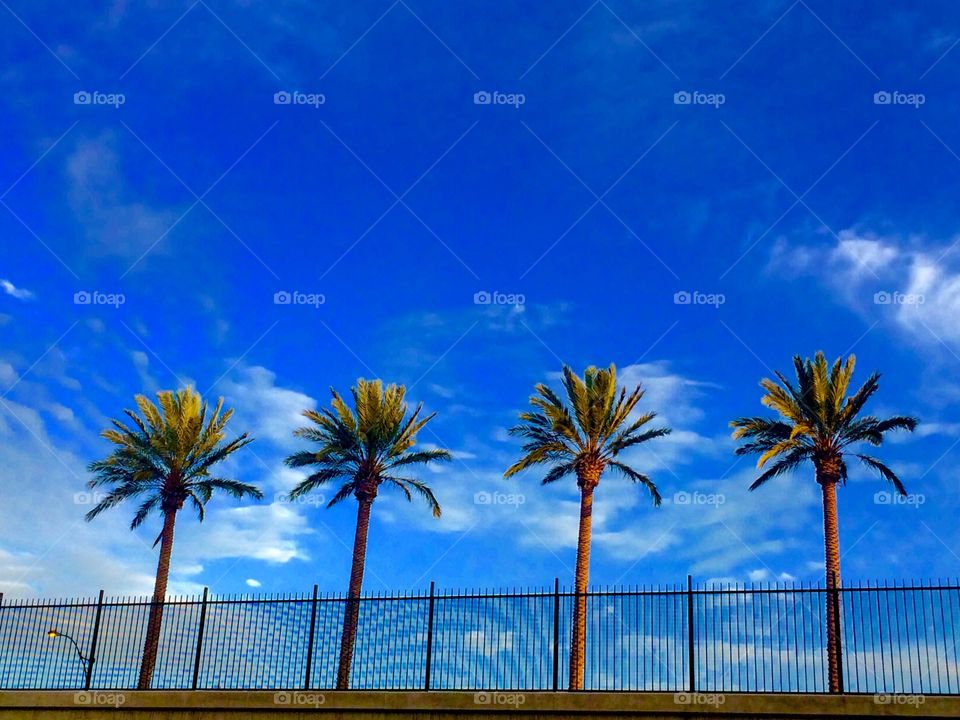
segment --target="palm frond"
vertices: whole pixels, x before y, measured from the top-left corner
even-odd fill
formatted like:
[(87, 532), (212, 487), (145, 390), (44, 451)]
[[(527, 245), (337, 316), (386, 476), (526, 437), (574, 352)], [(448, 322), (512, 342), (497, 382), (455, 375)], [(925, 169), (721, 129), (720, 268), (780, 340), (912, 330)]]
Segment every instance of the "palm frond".
[[(817, 352), (812, 360), (794, 356), (796, 386), (780, 373), (775, 373), (779, 382), (764, 379), (761, 383), (765, 393), (760, 402), (781, 414), (779, 419), (756, 417), (738, 418), (732, 422), (734, 439), (742, 441), (735, 451), (737, 455), (759, 454), (758, 468), (762, 468), (771, 460), (777, 459), (750, 487), (755, 489), (769, 480), (794, 468), (803, 461), (812, 460), (819, 471), (837, 475), (835, 480), (845, 482), (848, 474), (843, 455), (847, 447), (859, 443), (882, 445), (885, 433), (897, 430), (914, 431), (918, 420), (908, 416), (895, 416), (882, 420), (869, 416), (861, 416), (862, 409), (879, 387), (879, 375), (875, 373), (851, 396), (847, 395), (855, 366), (855, 357), (839, 358), (829, 365), (824, 352)], [(863, 460), (892, 482), (892, 472), (876, 459)]]
[(652, 497), (654, 505), (659, 507), (662, 502), (662, 498), (658, 490), (652, 480), (644, 474), (640, 473), (624, 463), (617, 461), (609, 461), (609, 467), (619, 472), (630, 480), (643, 486), (649, 491)]
[(538, 465), (550, 465), (542, 480), (544, 484), (553, 483), (586, 467), (611, 468), (650, 489), (658, 505), (660, 500), (656, 489), (645, 475), (614, 459), (629, 448), (669, 434), (672, 429), (665, 427), (645, 429), (656, 416), (655, 411), (635, 415), (635, 410), (644, 393), (640, 385), (630, 389), (617, 386), (616, 367), (612, 364), (607, 368), (588, 367), (581, 378), (568, 366), (562, 367), (562, 382), (565, 393), (565, 400), (543, 383), (535, 386), (536, 393), (530, 398), (531, 409), (520, 414), (518, 424), (510, 428), (510, 435), (524, 439), (521, 457), (506, 469), (504, 476), (509, 478)]
[(879, 460), (873, 457), (857, 453), (856, 457), (869, 467), (877, 471), (882, 478), (893, 484), (898, 493), (902, 496), (906, 496), (907, 492), (905, 487), (896, 473)]
[(761, 486), (771, 479), (791, 471), (807, 460), (811, 459), (812, 451), (809, 447), (801, 447), (794, 450), (783, 457), (772, 465), (764, 472), (749, 486), (749, 490), (753, 491)]
[(211, 499), (214, 490), (220, 490), (235, 497), (262, 497), (256, 486), (220, 478), (210, 478), (210, 470), (253, 441), (245, 432), (231, 441), (226, 439), (226, 427), (233, 410), (223, 410), (223, 398), (219, 399), (212, 413), (197, 391), (188, 387), (177, 391), (160, 391), (156, 403), (141, 394), (134, 398), (139, 413), (130, 409), (123, 411), (133, 424), (128, 425), (116, 420), (100, 434), (115, 446), (111, 454), (89, 464), (89, 471), (94, 475), (87, 484), (90, 488), (109, 487), (106, 497), (85, 515), (88, 521), (108, 509), (137, 496), (144, 497), (131, 522), (131, 528), (138, 528), (154, 509), (160, 509), (165, 513), (178, 511), (187, 500), (191, 501), (202, 518), (204, 504)]
[[(314, 425), (296, 429), (295, 436), (313, 443), (316, 447), (312, 450), (301, 450), (290, 455), (284, 461), (287, 466), (297, 468), (313, 468), (315, 472), (300, 482), (287, 496), (291, 499), (299, 498), (333, 481), (342, 481), (341, 487), (330, 501), (328, 507), (341, 502), (353, 494), (361, 495), (385, 482), (395, 486), (399, 484), (390, 479), (395, 468), (428, 465), (452, 460), (451, 452), (442, 448), (414, 450), (418, 433), (436, 414), (422, 415), (422, 404), (410, 411), (405, 400), (406, 389), (401, 385), (385, 385), (380, 381), (360, 378), (350, 391), (352, 408), (335, 389), (331, 389), (331, 407), (305, 411), (303, 415)], [(431, 491), (422, 481), (401, 479), (410, 484), (403, 488), (405, 492), (428, 493), (438, 508)]]
[(390, 475), (385, 478), (390, 480), (395, 485), (400, 485), (406, 492), (408, 500), (412, 499), (411, 494), (417, 494), (427, 503), (431, 510), (433, 517), (437, 518), (441, 517), (442, 511), (438, 502), (431, 489), (424, 482), (411, 478), (398, 477)]
[(202, 489), (202, 496), (209, 498), (214, 490), (222, 490), (227, 494), (235, 498), (242, 498), (248, 496), (257, 499), (262, 499), (263, 494), (256, 486), (231, 479), (221, 478), (205, 478), (205, 479), (193, 481), (188, 485), (191, 489), (196, 488)]

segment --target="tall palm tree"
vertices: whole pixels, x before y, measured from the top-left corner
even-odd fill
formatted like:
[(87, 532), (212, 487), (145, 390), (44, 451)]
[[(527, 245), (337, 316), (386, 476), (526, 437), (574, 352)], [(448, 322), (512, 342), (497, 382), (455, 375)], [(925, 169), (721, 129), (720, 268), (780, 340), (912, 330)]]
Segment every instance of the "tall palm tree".
[(639, 415), (630, 423), (628, 419), (645, 392), (638, 385), (628, 395), (625, 387), (618, 390), (615, 365), (606, 370), (588, 367), (582, 379), (566, 365), (563, 369), (563, 383), (566, 393), (566, 402), (544, 384), (537, 384), (530, 402), (534, 409), (520, 414), (520, 423), (510, 430), (510, 434), (524, 438), (523, 457), (504, 473), (508, 478), (534, 465), (545, 464), (552, 466), (542, 480), (543, 484), (551, 483), (571, 474), (575, 474), (580, 492), (580, 514), (575, 579), (575, 601), (572, 631), (569, 686), (571, 690), (582, 690), (584, 677), (586, 628), (586, 597), (589, 575), (593, 494), (605, 470), (610, 469), (645, 487), (651, 494), (655, 505), (660, 506), (661, 497), (655, 485), (649, 478), (618, 459), (623, 451), (646, 441), (669, 434), (670, 428), (643, 429), (657, 416), (654, 412)]
[(107, 458), (89, 464), (89, 471), (95, 474), (88, 488), (109, 487), (106, 496), (85, 516), (88, 522), (104, 511), (128, 500), (142, 501), (131, 523), (131, 529), (138, 528), (153, 511), (159, 510), (163, 517), (162, 531), (153, 545), (161, 545), (138, 683), (138, 689), (149, 689), (156, 662), (177, 514), (189, 500), (202, 522), (205, 506), (216, 490), (237, 498), (250, 497), (261, 499), (261, 492), (253, 485), (210, 475), (213, 467), (253, 440), (245, 433), (232, 441), (225, 441), (225, 428), (233, 413), (231, 409), (222, 412), (223, 398), (219, 399), (213, 413), (208, 416), (207, 404), (196, 391), (189, 387), (178, 391), (162, 391), (157, 394), (159, 408), (143, 395), (137, 395), (135, 401), (143, 417), (131, 410), (123, 411), (133, 424), (132, 428), (112, 419), (113, 428), (102, 431), (102, 436), (117, 446)]
[(759, 383), (765, 392), (760, 402), (780, 414), (780, 418), (746, 417), (731, 421), (734, 439), (746, 441), (735, 450), (737, 455), (760, 454), (757, 469), (766, 468), (750, 486), (753, 491), (776, 476), (789, 472), (808, 461), (813, 462), (816, 482), (821, 486), (824, 522), (829, 687), (831, 692), (842, 692), (839, 597), (840, 577), (840, 561), (836, 488), (847, 479), (846, 454), (851, 454), (892, 484), (898, 493), (906, 495), (904, 485), (895, 473), (877, 458), (852, 451), (850, 447), (865, 442), (875, 446), (881, 445), (887, 432), (895, 430), (914, 431), (918, 421), (909, 416), (895, 416), (882, 420), (872, 416), (859, 416), (865, 405), (878, 388), (880, 375), (874, 372), (852, 396), (848, 392), (856, 357), (838, 358), (830, 369), (823, 352), (818, 352), (813, 360), (794, 357), (796, 385), (777, 372), (779, 383), (765, 378)]
[(442, 449), (413, 450), (417, 434), (436, 414), (431, 414), (421, 418), (422, 402), (408, 415), (408, 406), (404, 399), (406, 387), (390, 384), (385, 389), (379, 380), (367, 381), (361, 378), (351, 390), (355, 407), (353, 411), (332, 387), (332, 407), (306, 411), (302, 414), (314, 424), (295, 430), (296, 436), (317, 444), (316, 450), (297, 452), (286, 459), (284, 463), (293, 468), (310, 467), (314, 472), (294, 488), (287, 497), (295, 499), (334, 481), (343, 483), (326, 506), (330, 507), (353, 495), (359, 503), (347, 602), (344, 616), (337, 679), (337, 689), (348, 689), (359, 616), (359, 598), (362, 588), (368, 530), (372, 506), (381, 485), (386, 484), (400, 490), (410, 501), (414, 493), (423, 498), (431, 508), (434, 517), (440, 518), (441, 508), (431, 489), (423, 481), (399, 475), (405, 468), (453, 459), (451, 453)]

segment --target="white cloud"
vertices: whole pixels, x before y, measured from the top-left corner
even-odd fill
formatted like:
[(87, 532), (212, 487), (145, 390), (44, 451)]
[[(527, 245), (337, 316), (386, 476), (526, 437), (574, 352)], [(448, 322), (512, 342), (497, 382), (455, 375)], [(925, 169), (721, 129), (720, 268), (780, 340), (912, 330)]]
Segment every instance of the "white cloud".
[(258, 366), (240, 366), (235, 375), (220, 382), (216, 389), (224, 395), (227, 405), (236, 408), (236, 421), (256, 438), (269, 440), (280, 448), (287, 449), (303, 444), (293, 436), (293, 430), (308, 423), (302, 415), (304, 410), (317, 408), (317, 401), (304, 393), (276, 385), (276, 374), (266, 368)]
[(246, 585), (253, 588), (258, 588), (262, 586), (261, 582), (257, 580), (252, 578), (248, 578), (245, 582)]
[(79, 427), (76, 420), (73, 410), (57, 402), (46, 403), (44, 408), (48, 413), (61, 423), (77, 427)]
[(891, 440), (896, 441), (916, 437), (920, 438), (939, 435), (953, 437), (960, 435), (960, 423), (952, 422), (934, 422), (926, 420), (919, 425), (913, 433), (909, 434), (903, 434), (891, 436)]
[(94, 139), (81, 139), (67, 159), (66, 167), (69, 203), (78, 221), (83, 226), (98, 252), (137, 259), (150, 248), (152, 252), (163, 252), (164, 243), (158, 241), (176, 221), (179, 213), (155, 208), (137, 199), (137, 194), (128, 189), (115, 146), (116, 142), (113, 133), (106, 132)]
[(34, 298), (34, 293), (29, 290), (17, 287), (10, 281), (6, 279), (0, 279), (0, 288), (8, 295), (20, 300), (28, 300)]
[(859, 236), (850, 230), (843, 230), (839, 235), (839, 241), (833, 252), (835, 260), (848, 263), (851, 273), (864, 277), (864, 273), (874, 274), (887, 268), (892, 262), (898, 258), (899, 251), (876, 236), (869, 235), (864, 237)]
[(872, 318), (885, 318), (898, 330), (915, 341), (926, 345), (960, 341), (960, 325), (956, 321), (960, 308), (960, 270), (953, 251), (956, 238), (940, 249), (919, 237), (884, 236), (848, 229), (839, 233), (837, 242), (824, 246), (778, 243), (771, 254), (771, 269), (798, 274), (814, 274), (824, 279), (844, 304)]
[(468, 652), (492, 657), (499, 653), (510, 652), (514, 647), (514, 632), (500, 629), (495, 626), (489, 634), (483, 630), (466, 631), (463, 637), (464, 650)]
[(641, 411), (655, 410), (663, 417), (678, 425), (686, 425), (701, 419), (704, 413), (697, 403), (707, 390), (719, 388), (716, 384), (690, 379), (671, 371), (668, 363), (661, 361), (657, 362), (628, 365), (618, 369), (618, 383), (630, 388), (639, 384), (646, 390), (640, 405)]
[(141, 384), (141, 392), (148, 395), (155, 395), (160, 389), (160, 385), (156, 379), (150, 371), (150, 360), (148, 355), (143, 351), (134, 349), (131, 353), (131, 358)]
[[(878, 273), (885, 271), (898, 257), (898, 251), (882, 238), (869, 233), (860, 234), (848, 229), (840, 232), (835, 240), (823, 240), (816, 244), (799, 243), (780, 238), (771, 249), (769, 269), (778, 273), (794, 276), (811, 273), (823, 273), (832, 280), (838, 288), (847, 288), (852, 284), (878, 279)], [(825, 268), (829, 270), (829, 274), (824, 273)]]
[(752, 570), (747, 573), (748, 580), (752, 583), (770, 582), (771, 580), (782, 583), (791, 583), (797, 580), (795, 576), (786, 572), (781, 572), (775, 575), (769, 568), (761, 568)]
[(62, 596), (93, 593), (99, 588), (134, 593), (146, 593), (152, 589), (152, 568), (156, 559), (144, 546), (145, 541), (128, 531), (129, 518), (113, 517), (113, 522), (85, 524), (82, 516), (89, 508), (89, 493), (84, 493), (85, 461), (60, 446), (49, 436), (39, 412), (9, 399), (0, 408), (0, 527), (4, 528), (0, 552), (0, 591), (13, 595), (45, 594)]
[(428, 386), (431, 391), (440, 397), (446, 399), (452, 399), (456, 394), (455, 390), (436, 383), (430, 383)]
[[(229, 508), (209, 508), (207, 518), (203, 523), (194, 522), (192, 518), (183, 524), (181, 535), (188, 543), (179, 556), (181, 562), (197, 562), (204, 560), (231, 558), (250, 558), (271, 563), (285, 563), (295, 559), (307, 560), (307, 555), (297, 542), (297, 536), (312, 533), (305, 518), (289, 505), (276, 502), (268, 505), (247, 505)], [(184, 512), (183, 516), (186, 520), (189, 513)]]
[(0, 361), (0, 385), (8, 387), (14, 384), (19, 377), (12, 365), (6, 362)]

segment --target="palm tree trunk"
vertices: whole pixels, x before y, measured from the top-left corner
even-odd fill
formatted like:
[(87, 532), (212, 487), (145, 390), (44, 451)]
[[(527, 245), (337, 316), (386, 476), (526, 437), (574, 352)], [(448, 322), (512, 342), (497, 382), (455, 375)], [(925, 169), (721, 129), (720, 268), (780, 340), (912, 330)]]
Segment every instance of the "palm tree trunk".
[(143, 690), (150, 688), (158, 653), (164, 602), (166, 594), (174, 536), (174, 530), (176, 511), (165, 511), (163, 529), (161, 535), (161, 545), (151, 605), (148, 618), (147, 630), (137, 688)]
[(364, 569), (366, 548), (372, 500), (360, 499), (359, 503), (350, 580), (342, 633), (337, 680), (337, 690), (348, 689), (359, 618), (359, 598), (361, 593)]
[(588, 588), (591, 541), (592, 511), (594, 485), (586, 483), (581, 490), (580, 516), (575, 577), (575, 598), (570, 655), (569, 690), (582, 690), (584, 685), (587, 605), (586, 593)]
[(829, 688), (830, 693), (842, 693), (842, 666), (840, 594), (838, 590), (840, 586), (840, 563), (838, 521), (836, 490), (836, 479), (824, 478), (821, 483), (823, 499), (825, 553), (826, 587), (827, 649)]

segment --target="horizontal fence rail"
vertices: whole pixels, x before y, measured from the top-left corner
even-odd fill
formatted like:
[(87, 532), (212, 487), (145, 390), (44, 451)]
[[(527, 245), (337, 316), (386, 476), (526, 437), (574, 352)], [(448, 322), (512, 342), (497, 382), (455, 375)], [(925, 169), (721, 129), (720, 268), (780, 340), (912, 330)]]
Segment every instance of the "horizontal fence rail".
[[(828, 689), (826, 603), (830, 595), (839, 606), (843, 687), (849, 693), (960, 694), (960, 584), (953, 582), (906, 585), (863, 584), (832, 590), (801, 584), (697, 587), (687, 584), (629, 589), (594, 589), (588, 592), (584, 690), (611, 691), (827, 693)], [(571, 619), (576, 594), (555, 584), (552, 588), (531, 591), (451, 592), (370, 595), (361, 598), (350, 688), (385, 690), (563, 690), (568, 686)], [(329, 689), (335, 687), (342, 627), (347, 601), (343, 596), (320, 594), (315, 587), (311, 593), (277, 596), (193, 596), (166, 600), (153, 687), (161, 689)], [(143, 598), (103, 597), (61, 601), (0, 599), (0, 689), (135, 689), (151, 603)]]

